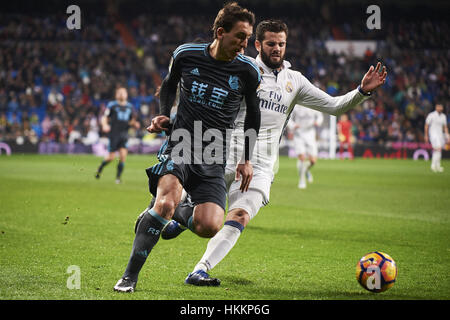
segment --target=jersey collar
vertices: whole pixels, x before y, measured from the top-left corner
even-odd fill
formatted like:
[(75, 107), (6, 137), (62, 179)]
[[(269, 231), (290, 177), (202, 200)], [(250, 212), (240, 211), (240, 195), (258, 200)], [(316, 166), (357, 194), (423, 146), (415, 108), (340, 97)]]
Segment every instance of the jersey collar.
[[(263, 73), (268, 74), (274, 73), (273, 72), (274, 69), (269, 68), (267, 65), (265, 65), (261, 58), (259, 54), (258, 54), (256, 58), (256, 60), (258, 64), (258, 66), (262, 69)], [(290, 62), (286, 60), (284, 60), (283, 63), (281, 70), (278, 72), (282, 72), (285, 69), (289, 69), (291, 66)]]

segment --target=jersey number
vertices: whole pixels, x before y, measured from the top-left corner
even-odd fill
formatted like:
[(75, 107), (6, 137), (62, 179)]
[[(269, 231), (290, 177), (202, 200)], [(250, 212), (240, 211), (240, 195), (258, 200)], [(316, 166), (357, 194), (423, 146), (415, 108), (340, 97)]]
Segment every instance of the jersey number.
[(123, 111), (119, 111), (117, 112), (117, 116), (118, 120), (123, 121), (129, 121), (130, 116), (131, 112), (131, 110), (127, 109), (129, 110)]

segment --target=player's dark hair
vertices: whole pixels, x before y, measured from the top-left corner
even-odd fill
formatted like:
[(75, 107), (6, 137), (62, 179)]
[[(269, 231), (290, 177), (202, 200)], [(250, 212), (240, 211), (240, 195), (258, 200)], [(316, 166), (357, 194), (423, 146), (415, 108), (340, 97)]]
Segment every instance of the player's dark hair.
[(217, 29), (221, 27), (225, 29), (226, 32), (229, 32), (237, 22), (244, 21), (248, 22), (253, 26), (255, 22), (255, 18), (254, 14), (246, 9), (241, 7), (235, 2), (230, 2), (225, 5), (218, 13), (216, 17), (213, 25), (212, 30), (214, 34), (214, 39), (217, 38)]
[(286, 24), (283, 21), (270, 19), (271, 20), (266, 20), (262, 21), (257, 25), (256, 32), (256, 40), (260, 41), (261, 42), (264, 40), (265, 32), (272, 32), (276, 33), (285, 32), (287, 39), (288, 33), (288, 28)]

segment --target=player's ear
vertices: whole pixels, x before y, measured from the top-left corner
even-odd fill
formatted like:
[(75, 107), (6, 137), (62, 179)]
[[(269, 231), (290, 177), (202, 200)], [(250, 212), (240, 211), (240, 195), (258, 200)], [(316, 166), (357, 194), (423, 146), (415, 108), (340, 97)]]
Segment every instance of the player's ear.
[(225, 30), (223, 27), (218, 27), (216, 31), (217, 40), (218, 39), (222, 39), (223, 36), (226, 31)]
[(255, 44), (254, 44), (257, 51), (259, 52), (261, 51), (261, 47), (262, 45), (260, 41), (259, 40), (255, 40)]

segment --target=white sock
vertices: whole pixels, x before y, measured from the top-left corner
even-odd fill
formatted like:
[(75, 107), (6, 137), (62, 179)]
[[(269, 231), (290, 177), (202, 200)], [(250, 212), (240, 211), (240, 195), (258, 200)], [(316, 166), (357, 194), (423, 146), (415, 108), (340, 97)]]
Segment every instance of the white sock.
[(441, 153), (441, 151), (437, 150), (433, 150), (432, 155), (432, 162), (431, 167), (436, 169), (440, 167)]
[(303, 161), (302, 164), (300, 172), (300, 181), (301, 183), (305, 183), (306, 177), (306, 173), (309, 167), (309, 161)]
[(302, 166), (303, 165), (303, 161), (302, 161), (298, 159), (297, 160), (297, 167), (299, 175), (300, 175)]
[(431, 168), (433, 169), (437, 166), (435, 165), (436, 163), (436, 152), (434, 149), (432, 152), (431, 164)]
[[(216, 266), (230, 251), (233, 248), (241, 234), (241, 229), (233, 225), (225, 224), (221, 230), (212, 238), (208, 242), (206, 250), (202, 258), (195, 267), (193, 271), (202, 270), (206, 272), (210, 270)], [(243, 228), (242, 225), (238, 224), (239, 225)]]
[(442, 154), (441, 150), (435, 152), (438, 154), (436, 156), (436, 167), (439, 168), (441, 167), (441, 158)]

